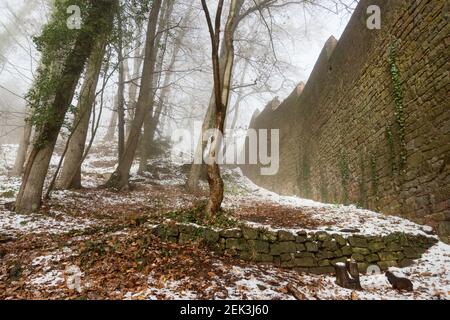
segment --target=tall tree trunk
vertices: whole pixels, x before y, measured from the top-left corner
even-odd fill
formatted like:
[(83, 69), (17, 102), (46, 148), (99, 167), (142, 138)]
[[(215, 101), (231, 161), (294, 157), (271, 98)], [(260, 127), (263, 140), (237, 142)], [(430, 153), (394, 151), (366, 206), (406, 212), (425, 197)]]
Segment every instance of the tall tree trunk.
[(40, 207), (42, 199), (42, 192), (51, 157), (62, 125), (68, 108), (72, 100), (85, 63), (92, 51), (96, 38), (95, 34), (92, 30), (100, 31), (101, 34), (112, 27), (112, 20), (117, 3), (114, 1), (92, 1), (92, 5), (85, 21), (82, 29), (78, 31), (78, 34), (74, 44), (68, 52), (61, 64), (61, 68), (57, 68), (55, 72), (54, 80), (56, 84), (52, 101), (49, 106), (51, 114), (40, 126), (37, 131), (35, 142), (26, 165), (25, 170), (20, 189), (15, 202), (14, 210), (19, 213), (30, 213), (36, 210)]
[[(234, 48), (233, 39), (235, 22), (244, 0), (232, 0), (230, 4), (230, 9), (224, 33), (225, 53), (225, 62), (223, 66), (223, 76), (221, 73), (220, 60), (218, 52), (218, 48), (220, 41), (220, 17), (218, 20), (217, 15), (220, 15), (220, 9), (216, 14), (216, 26), (214, 31), (207, 9), (205, 0), (202, 0), (202, 5), (208, 20), (212, 46), (212, 57), (214, 78), (215, 120), (215, 131), (211, 141), (208, 163), (208, 180), (210, 192), (208, 202), (205, 211), (206, 217), (212, 217), (220, 210), (223, 199), (224, 188), (224, 184), (220, 174), (220, 168), (217, 162), (218, 153), (221, 145), (230, 93), (230, 87), (232, 76), (234, 61)], [(220, 7), (224, 1), (219, 1)]]
[(135, 155), (145, 116), (150, 112), (149, 107), (153, 98), (153, 90), (149, 90), (153, 87), (153, 76), (155, 68), (157, 51), (156, 42), (156, 33), (158, 18), (161, 7), (162, 0), (154, 0), (153, 2), (148, 24), (146, 39), (146, 45), (144, 63), (141, 84), (141, 88), (136, 106), (135, 116), (132, 122), (125, 149), (121, 162), (106, 184), (107, 187), (113, 188), (119, 190), (125, 190), (129, 187), (128, 183), (130, 171)]
[(92, 110), (94, 106), (96, 97), (96, 90), (101, 70), (104, 55), (109, 34), (99, 35), (88, 62), (85, 80), (82, 86), (78, 103), (77, 114), (74, 120), (73, 132), (67, 148), (66, 154), (60, 176), (56, 186), (61, 189), (72, 189), (81, 188), (81, 163), (85, 147), (86, 141)]
[(107, 131), (104, 137), (103, 138), (103, 142), (109, 142), (113, 140), (114, 140), (115, 133), (116, 131), (118, 118), (117, 109), (117, 93), (114, 98), (113, 104), (113, 108), (110, 119)]
[[(140, 174), (146, 170), (147, 162), (150, 156), (153, 139), (153, 129), (156, 115), (159, 111), (157, 107), (154, 113), (151, 112), (147, 113), (144, 122), (144, 131), (142, 139), (142, 147), (140, 156), (139, 171)], [(155, 41), (159, 45), (164, 34), (168, 34), (169, 23), (173, 10), (174, 0), (165, 0), (164, 6), (161, 12), (161, 16)], [(167, 37), (163, 43), (164, 49), (161, 50), (156, 63), (153, 81), (154, 84), (158, 84), (161, 77), (162, 68), (165, 56)], [(157, 88), (149, 88), (152, 92), (152, 104), (149, 110), (153, 111), (155, 103), (155, 99)]]
[(32, 130), (32, 125), (29, 119), (25, 119), (24, 130), (20, 141), (19, 146), (15, 160), (14, 166), (10, 174), (12, 176), (21, 176), (23, 172), (24, 166), (27, 156), (29, 149), (30, 142)]
[(122, 14), (119, 12), (117, 16), (118, 24), (118, 46), (117, 50), (118, 52), (119, 68), (118, 91), (117, 95), (118, 99), (117, 111), (118, 117), (118, 159), (119, 165), (122, 161), (122, 158), (124, 154), (125, 144), (125, 91), (125, 63), (123, 53), (124, 46), (123, 45), (123, 41), (124, 27), (122, 21)]
[[(198, 190), (199, 182), (201, 176), (203, 165), (198, 163), (203, 163), (203, 159), (204, 151), (208, 143), (208, 142), (203, 140), (203, 134), (208, 130), (214, 127), (215, 121), (215, 94), (213, 88), (206, 113), (203, 121), (201, 134), (196, 149), (194, 153), (194, 162), (191, 167), (188, 179), (186, 186), (189, 191), (194, 192)], [(226, 63), (226, 49), (224, 44), (222, 44), (221, 47), (219, 59), (220, 77), (223, 77), (224, 71), (224, 67)], [(239, 23), (240, 19), (234, 19), (233, 24), (230, 29), (230, 32), (233, 37)], [(238, 0), (235, 9), (237, 14), (239, 13), (242, 7), (244, 0)]]
[[(182, 44), (189, 28), (182, 28), (178, 33), (175, 38), (174, 45), (171, 58), (164, 76), (164, 80), (160, 94), (160, 98), (156, 107), (154, 115), (152, 118), (152, 124), (150, 134), (151, 134), (150, 138), (152, 142), (155, 136), (157, 127), (158, 127), (163, 110), (167, 107), (167, 101), (170, 94), (171, 88), (170, 84), (172, 80), (173, 70), (175, 66), (177, 58), (182, 47)], [(184, 19), (184, 24), (189, 22), (192, 15), (193, 10), (193, 6), (191, 6)]]
[(138, 88), (139, 81), (138, 77), (140, 76), (141, 69), (143, 61), (143, 57), (145, 53), (145, 46), (142, 46), (142, 42), (139, 36), (142, 32), (143, 28), (141, 23), (137, 28), (137, 34), (139, 38), (136, 41), (136, 48), (135, 52), (138, 52), (137, 56), (133, 60), (133, 69), (132, 73), (129, 77), (131, 81), (129, 86), (128, 97), (128, 102), (127, 115), (128, 121), (126, 121), (126, 139), (128, 139), (128, 135), (130, 131), (131, 122), (134, 117)]

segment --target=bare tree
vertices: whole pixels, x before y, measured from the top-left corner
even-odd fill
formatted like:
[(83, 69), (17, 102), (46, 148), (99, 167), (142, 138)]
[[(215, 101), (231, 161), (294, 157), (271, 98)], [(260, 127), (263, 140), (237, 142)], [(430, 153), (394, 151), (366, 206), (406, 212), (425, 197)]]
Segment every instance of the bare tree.
[(223, 74), (221, 74), (219, 53), (220, 37), (221, 17), (223, 6), (223, 0), (219, 0), (216, 12), (215, 25), (213, 26), (210, 14), (205, 0), (202, 0), (202, 7), (204, 11), (208, 26), (211, 42), (212, 51), (211, 56), (213, 66), (214, 86), (215, 112), (215, 131), (211, 140), (211, 144), (209, 152), (208, 175), (208, 180), (210, 191), (209, 198), (205, 213), (207, 218), (216, 215), (220, 209), (223, 199), (224, 185), (220, 173), (220, 168), (217, 162), (218, 153), (221, 145), (230, 93), (230, 85), (232, 77), (234, 58), (234, 49), (233, 38), (235, 22), (244, 0), (231, 0), (229, 13), (224, 32), (224, 41), (225, 47), (224, 51)]
[(128, 183), (130, 170), (133, 162), (138, 145), (142, 127), (146, 114), (150, 112), (149, 107), (153, 98), (153, 74), (155, 69), (157, 52), (156, 39), (157, 24), (162, 2), (162, 0), (153, 1), (147, 29), (145, 55), (141, 83), (141, 88), (136, 106), (135, 116), (132, 122), (125, 149), (122, 158), (122, 160), (108, 181), (105, 186), (120, 190), (128, 189), (129, 185)]

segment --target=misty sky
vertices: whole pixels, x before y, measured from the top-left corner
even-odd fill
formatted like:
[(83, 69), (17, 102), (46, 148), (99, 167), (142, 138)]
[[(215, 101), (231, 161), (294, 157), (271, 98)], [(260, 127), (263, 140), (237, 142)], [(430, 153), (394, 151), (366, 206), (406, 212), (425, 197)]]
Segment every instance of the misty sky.
[[(41, 25), (46, 21), (48, 14), (42, 0), (35, 0), (27, 12), (17, 12), (23, 9), (24, 0), (0, 0), (0, 63), (0, 110), (23, 110), (24, 101), (14, 96), (10, 91), (20, 96), (24, 95), (31, 84), (33, 77), (32, 72), (39, 62), (39, 57), (33, 47), (31, 36), (39, 31)], [(287, 10), (281, 15), (277, 15), (281, 37), (275, 40), (275, 51), (278, 58), (291, 64), (292, 66), (285, 76), (294, 84), (307, 79), (326, 40), (331, 34), (339, 39), (350, 17), (349, 12), (342, 12), (337, 15), (322, 9), (315, 8), (305, 12), (301, 10)], [(270, 94), (261, 94), (245, 100), (245, 110), (240, 120), (241, 125), (247, 124), (255, 108), (263, 109), (265, 102), (274, 97)], [(294, 87), (288, 87), (281, 90), (276, 94), (282, 99), (292, 91)], [(16, 16), (9, 14), (6, 9), (8, 5), (14, 11)], [(203, 75), (205, 83), (211, 83), (208, 75)], [(26, 17), (20, 23), (16, 23), (19, 15)], [(107, 122), (109, 117), (106, 111), (103, 123)], [(206, 110), (206, 94), (205, 102), (204, 110)], [(206, 33), (206, 24), (204, 26)]]

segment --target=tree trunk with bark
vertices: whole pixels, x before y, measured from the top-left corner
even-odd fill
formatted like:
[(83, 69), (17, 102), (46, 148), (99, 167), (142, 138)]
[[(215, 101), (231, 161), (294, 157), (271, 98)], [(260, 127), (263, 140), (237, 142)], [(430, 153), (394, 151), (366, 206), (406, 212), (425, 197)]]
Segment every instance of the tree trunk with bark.
[[(194, 192), (198, 190), (199, 182), (201, 176), (203, 165), (203, 159), (204, 151), (208, 143), (207, 141), (203, 141), (203, 133), (214, 127), (216, 116), (215, 111), (216, 113), (215, 93), (213, 89), (205, 116), (203, 121), (201, 134), (194, 155), (194, 162), (191, 166), (191, 168), (186, 186), (188, 191)], [(225, 43), (223, 43), (220, 50), (219, 63), (220, 77), (223, 79), (227, 56)], [(233, 23), (230, 27), (229, 33), (233, 37), (236, 30), (242, 18), (236, 19), (235, 16)], [(238, 15), (243, 5), (244, 1), (242, 0), (237, 0), (235, 7), (235, 15)]]
[[(144, 122), (144, 131), (142, 139), (139, 169), (139, 173), (146, 171), (147, 162), (150, 156), (153, 139), (154, 130), (156, 119), (159, 118), (159, 113), (162, 112), (155, 107), (155, 99), (157, 88), (147, 88), (152, 91), (152, 100), (150, 108), (151, 112), (146, 114)], [(163, 35), (168, 33), (170, 18), (173, 12), (174, 0), (166, 0), (162, 10), (155, 43), (160, 44)], [(161, 77), (166, 48), (164, 47), (160, 52), (156, 63), (153, 81), (154, 84), (158, 84)], [(163, 43), (163, 47), (167, 41), (167, 36)], [(156, 110), (152, 113), (154, 109)]]
[(123, 53), (124, 48), (123, 41), (124, 27), (122, 21), (122, 16), (120, 12), (117, 16), (118, 26), (118, 46), (117, 50), (119, 63), (119, 68), (118, 91), (117, 96), (118, 102), (117, 106), (118, 122), (118, 159), (119, 165), (122, 161), (122, 158), (124, 154), (125, 144), (125, 84), (125, 63)]
[(68, 108), (71, 103), (85, 63), (90, 55), (97, 37), (91, 30), (95, 30), (101, 34), (112, 27), (112, 22), (117, 2), (115, 1), (93, 1), (89, 12), (84, 22), (82, 29), (78, 31), (73, 47), (67, 49), (68, 53), (60, 65), (54, 79), (55, 83), (53, 98), (49, 107), (50, 116), (44, 120), (37, 130), (35, 142), (26, 165), (22, 182), (14, 207), (14, 210), (19, 213), (30, 213), (36, 210), (40, 207), (42, 199), (42, 192), (51, 157)]
[(10, 174), (11, 176), (15, 176), (17, 177), (23, 174), (24, 167), (29, 149), (32, 131), (32, 125), (29, 119), (25, 119), (25, 123), (23, 133), (20, 141), (19, 146), (15, 160), (14, 166)]
[(218, 48), (220, 43), (220, 23), (221, 7), (224, 1), (219, 1), (218, 9), (216, 13), (216, 18), (215, 29), (213, 26), (210, 18), (205, 0), (202, 0), (202, 4), (208, 23), (212, 46), (212, 56), (214, 79), (215, 119), (215, 131), (211, 141), (208, 162), (208, 180), (210, 192), (208, 201), (205, 212), (207, 218), (215, 216), (220, 209), (223, 200), (224, 184), (220, 174), (220, 168), (217, 162), (217, 158), (220, 151), (230, 93), (230, 87), (234, 63), (234, 47), (233, 38), (236, 19), (244, 0), (232, 0), (230, 4), (230, 9), (224, 32), (225, 54), (225, 62), (223, 68), (223, 76), (220, 71), (220, 61), (218, 52)]
[(113, 108), (108, 126), (107, 132), (103, 138), (103, 142), (105, 143), (114, 140), (115, 133), (116, 131), (118, 118), (117, 109), (117, 95), (115, 95), (113, 103)]
[(81, 188), (81, 163), (84, 152), (92, 110), (94, 106), (96, 97), (96, 90), (100, 74), (109, 34), (100, 35), (96, 42), (86, 68), (86, 77), (81, 90), (78, 105), (78, 111), (74, 121), (73, 132), (67, 148), (67, 150), (60, 176), (57, 183), (57, 188), (62, 189), (72, 189)]
[(156, 39), (156, 33), (158, 18), (161, 7), (162, 0), (155, 0), (153, 3), (148, 23), (145, 54), (141, 84), (141, 89), (139, 93), (139, 97), (136, 105), (135, 116), (131, 124), (130, 130), (122, 160), (115, 171), (107, 182), (105, 186), (118, 190), (126, 190), (129, 186), (128, 182), (130, 171), (138, 145), (142, 127), (146, 114), (150, 112), (149, 107), (153, 98), (151, 88), (153, 88), (153, 76), (155, 68), (157, 51), (155, 39)]

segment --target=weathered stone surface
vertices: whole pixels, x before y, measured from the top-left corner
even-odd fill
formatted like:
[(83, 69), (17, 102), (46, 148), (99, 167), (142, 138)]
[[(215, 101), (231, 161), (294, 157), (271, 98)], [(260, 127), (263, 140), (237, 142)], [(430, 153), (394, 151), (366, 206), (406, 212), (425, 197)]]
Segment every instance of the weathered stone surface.
[(402, 250), (402, 248), (401, 244), (400, 244), (396, 242), (390, 242), (390, 244), (389, 242), (384, 250), (385, 251), (398, 251)]
[(334, 234), (333, 237), (336, 241), (341, 247), (346, 245), (347, 244), (347, 240), (342, 236), (337, 234)]
[[(311, 272), (312, 268), (330, 268), (338, 262), (345, 262), (350, 256), (357, 261), (360, 270), (366, 269), (368, 264), (376, 263), (384, 270), (391, 266), (405, 267), (411, 265), (414, 259), (418, 259), (436, 240), (432, 238), (397, 233), (386, 236), (380, 242), (381, 238), (373, 236), (364, 237), (359, 235), (350, 237), (349, 243), (363, 245), (363, 247), (347, 245), (341, 247), (339, 243), (348, 243), (337, 235), (328, 235), (326, 238), (323, 232), (314, 235), (305, 242), (298, 242), (298, 237), (307, 237), (303, 234), (295, 236), (289, 233), (262, 231), (255, 229), (250, 230), (230, 229), (218, 231), (208, 228), (189, 225), (179, 225), (170, 223), (157, 226), (151, 229), (165, 241), (170, 241), (182, 243), (188, 243), (194, 241), (206, 241), (211, 250), (231, 256), (236, 256), (244, 260), (258, 262), (265, 262), (288, 268), (303, 268)], [(277, 238), (286, 239), (293, 239), (290, 241), (278, 241)], [(403, 242), (409, 244), (403, 248), (399, 243)], [(261, 233), (267, 233), (262, 238)], [(230, 239), (231, 235), (238, 236)], [(319, 238), (323, 240), (311, 241)]]
[(376, 262), (380, 260), (379, 256), (376, 254), (371, 254), (367, 256), (366, 257), (367, 262), (372, 263)]
[(294, 241), (296, 240), (296, 236), (293, 234), (289, 232), (283, 230), (279, 230), (281, 231), (278, 231), (278, 240), (281, 241)]
[(321, 248), (323, 248), (327, 250), (334, 251), (338, 249), (338, 245), (336, 241), (337, 240), (332, 239), (328, 239), (322, 243)]
[(273, 256), (269, 254), (257, 253), (254, 258), (256, 262), (265, 262), (269, 263), (274, 261), (274, 257)]
[(267, 241), (257, 240), (249, 240), (247, 241), (249, 249), (259, 253), (269, 253), (269, 244)]
[(324, 232), (320, 231), (322, 232), (317, 232), (315, 235), (315, 239), (319, 241), (325, 241), (330, 239), (331, 237), (331, 235), (326, 232)]
[(187, 225), (181, 224), (179, 225), (178, 226), (179, 232), (182, 233), (186, 234), (190, 234), (194, 233), (197, 229), (198, 228), (192, 225)]
[(305, 243), (306, 249), (309, 252), (318, 252), (318, 244), (314, 242), (307, 242)]
[(254, 240), (258, 238), (258, 230), (250, 227), (244, 226), (241, 229), (243, 237), (248, 240)]
[(357, 253), (353, 253), (355, 254), (352, 254), (351, 258), (358, 262), (362, 262), (366, 260), (365, 259), (364, 255)]
[(336, 256), (335, 252), (329, 251), (318, 251), (320, 252), (316, 253), (316, 257), (320, 260), (326, 259), (330, 259), (336, 257)]
[(287, 241), (285, 242), (281, 242), (270, 244), (270, 254), (275, 255), (279, 255), (283, 253), (295, 253), (296, 251), (296, 244), (295, 242), (291, 242)]
[(318, 265), (319, 266), (330, 266), (331, 264), (330, 260), (329, 259), (325, 259), (323, 260), (319, 260)]
[(237, 239), (232, 238), (228, 238), (226, 241), (226, 247), (227, 249), (246, 250), (248, 249), (248, 245), (246, 240), (241, 238)]
[(273, 242), (277, 241), (277, 233), (275, 232), (270, 231), (266, 230), (262, 230), (259, 235), (260, 239), (266, 241)]
[(221, 231), (220, 232), (220, 236), (221, 236), (225, 238), (241, 238), (242, 236), (242, 231), (239, 229), (226, 229)]
[(371, 241), (373, 242), (369, 242), (368, 247), (370, 251), (374, 252), (378, 252), (386, 248), (386, 245), (381, 241)]
[(346, 256), (350, 256), (353, 253), (352, 248), (351, 246), (345, 246), (341, 248), (342, 254), (342, 255)]
[(282, 262), (293, 260), (294, 260), (295, 256), (293, 253), (284, 253), (280, 255), (280, 258)]
[(303, 243), (307, 241), (308, 239), (307, 235), (305, 234), (306, 235), (300, 234), (299, 233), (296, 237), (296, 242), (301, 243)]
[(366, 255), (370, 254), (370, 250), (366, 248), (353, 247), (352, 250), (353, 253), (361, 254), (362, 255)]
[(312, 267), (317, 266), (317, 262), (315, 258), (307, 257), (303, 258), (296, 258), (294, 262), (295, 262), (295, 266), (300, 267)]
[(379, 252), (378, 255), (379, 256), (381, 261), (395, 261), (399, 259), (399, 254), (396, 252)]
[(353, 247), (357, 247), (366, 248), (368, 247), (368, 243), (366, 239), (362, 237), (355, 236), (351, 236), (348, 238), (349, 244)]
[(219, 234), (220, 233), (216, 231), (211, 229), (205, 229), (204, 232), (204, 236), (205, 240), (209, 243), (214, 243), (218, 242), (219, 238), (220, 238)]
[(254, 260), (254, 254), (248, 251), (240, 251), (239, 254), (239, 258), (243, 260), (249, 260), (247, 261)]

